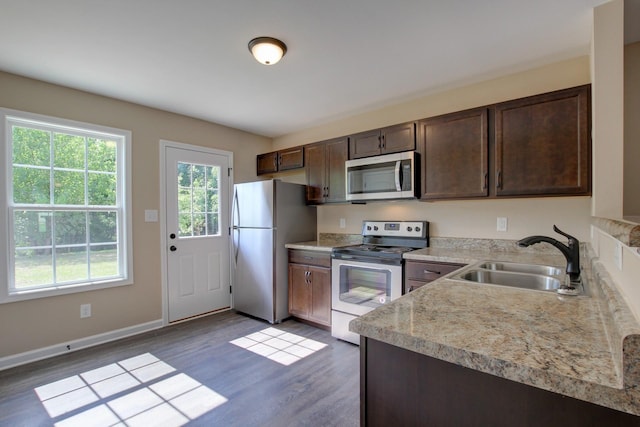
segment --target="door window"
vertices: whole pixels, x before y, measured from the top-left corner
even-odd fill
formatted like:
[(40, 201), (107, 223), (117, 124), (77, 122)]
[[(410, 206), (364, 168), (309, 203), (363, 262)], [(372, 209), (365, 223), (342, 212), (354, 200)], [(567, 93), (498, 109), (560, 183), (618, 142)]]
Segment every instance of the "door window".
[(220, 209), (219, 196), (220, 174), (221, 170), (219, 166), (210, 166), (191, 163), (178, 162), (177, 173), (178, 192), (177, 196), (179, 237), (184, 238), (203, 236), (220, 236)]

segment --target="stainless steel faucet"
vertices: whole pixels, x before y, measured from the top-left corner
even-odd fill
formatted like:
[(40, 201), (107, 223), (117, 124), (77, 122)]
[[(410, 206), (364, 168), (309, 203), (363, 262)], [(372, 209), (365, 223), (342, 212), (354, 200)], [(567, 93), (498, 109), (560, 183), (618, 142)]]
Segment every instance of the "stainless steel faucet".
[(565, 257), (567, 262), (566, 270), (569, 280), (569, 284), (558, 290), (558, 293), (570, 295), (576, 295), (580, 293), (579, 289), (582, 284), (581, 278), (580, 257), (579, 247), (580, 243), (578, 239), (560, 230), (554, 225), (552, 230), (562, 235), (568, 239), (568, 245), (565, 245), (557, 240), (550, 237), (536, 235), (527, 237), (522, 239), (517, 242), (518, 246), (523, 247), (527, 247), (534, 244), (544, 242), (548, 243), (560, 250)]

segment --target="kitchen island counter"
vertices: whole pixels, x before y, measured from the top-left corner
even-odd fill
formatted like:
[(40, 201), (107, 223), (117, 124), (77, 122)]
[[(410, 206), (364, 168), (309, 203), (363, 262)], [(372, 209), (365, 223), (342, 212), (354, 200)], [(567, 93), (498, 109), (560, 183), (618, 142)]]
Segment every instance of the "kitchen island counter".
[[(452, 280), (454, 273), (430, 283), (351, 322), (350, 329), (364, 337), (477, 371), (632, 414), (640, 415), (640, 327), (606, 272), (585, 246), (583, 252), (583, 276), (587, 281), (588, 295), (574, 297), (560, 296), (552, 292), (532, 291)], [(557, 250), (523, 251), (492, 247), (465, 249), (457, 247), (430, 247), (405, 254), (406, 259), (470, 264), (481, 260), (506, 261), (561, 266), (565, 264), (564, 258)]]

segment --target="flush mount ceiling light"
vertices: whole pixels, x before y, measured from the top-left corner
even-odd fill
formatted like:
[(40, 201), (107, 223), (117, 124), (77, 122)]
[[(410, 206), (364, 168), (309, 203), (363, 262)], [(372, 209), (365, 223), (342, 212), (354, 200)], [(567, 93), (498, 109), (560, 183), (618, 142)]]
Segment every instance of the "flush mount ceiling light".
[(248, 47), (255, 59), (259, 62), (266, 65), (272, 65), (277, 63), (283, 57), (287, 50), (286, 45), (281, 41), (271, 37), (258, 37), (249, 42)]

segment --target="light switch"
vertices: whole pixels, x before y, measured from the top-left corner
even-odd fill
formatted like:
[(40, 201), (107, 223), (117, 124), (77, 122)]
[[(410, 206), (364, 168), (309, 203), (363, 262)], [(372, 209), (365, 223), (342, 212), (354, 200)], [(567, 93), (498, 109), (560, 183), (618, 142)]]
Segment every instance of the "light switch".
[(145, 210), (145, 222), (157, 222), (158, 220), (158, 211), (156, 210)]
[(506, 232), (507, 230), (507, 218), (505, 217), (498, 217), (497, 220), (497, 231)]

